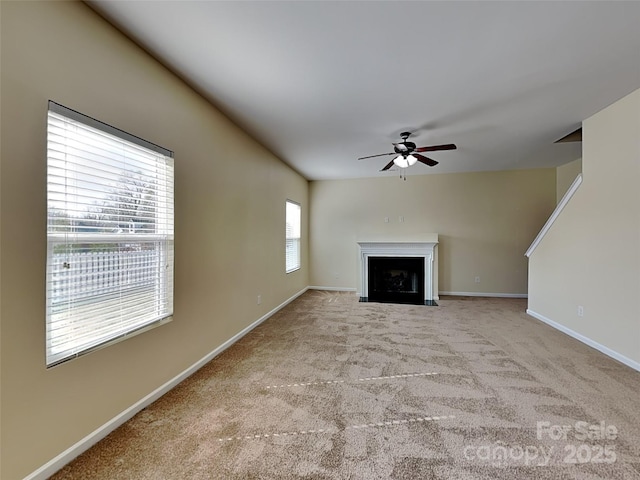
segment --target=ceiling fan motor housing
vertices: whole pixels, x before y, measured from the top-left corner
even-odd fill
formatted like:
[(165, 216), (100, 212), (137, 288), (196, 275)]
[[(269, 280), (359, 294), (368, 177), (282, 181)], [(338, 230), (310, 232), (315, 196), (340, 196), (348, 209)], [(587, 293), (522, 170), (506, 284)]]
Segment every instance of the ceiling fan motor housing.
[(415, 149), (416, 148), (416, 144), (412, 142), (405, 141), (400, 143), (394, 144), (394, 150), (396, 153), (404, 155), (412, 153)]

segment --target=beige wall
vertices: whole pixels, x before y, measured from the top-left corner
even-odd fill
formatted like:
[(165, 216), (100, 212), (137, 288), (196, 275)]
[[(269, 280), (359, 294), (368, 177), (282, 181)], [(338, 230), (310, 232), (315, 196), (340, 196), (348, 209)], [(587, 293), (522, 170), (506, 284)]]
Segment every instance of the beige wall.
[[(355, 288), (360, 291), (357, 241), (418, 239), (421, 234), (438, 233), (439, 237), (437, 272), (440, 292), (458, 292), (527, 294), (527, 264), (524, 253), (554, 208), (556, 192), (555, 168), (518, 171), (409, 176), (405, 182), (396, 176), (371, 179), (328, 181), (315, 181), (310, 183), (310, 250), (311, 284), (319, 286)], [(473, 282), (476, 276), (480, 276), (480, 283)], [(401, 215), (405, 222), (398, 222)]]
[(556, 168), (556, 201), (560, 202), (565, 194), (576, 178), (582, 171), (582, 158), (578, 159)]
[[(287, 197), (301, 203), (303, 210), (303, 231), (307, 230), (308, 182), (258, 145), (194, 92), (115, 30), (81, 2), (2, 2), (1, 7), (1, 97), (2, 101), (1, 150), (1, 385), (2, 452), (0, 477), (7, 480), (23, 478), (181, 372), (309, 284), (307, 255), (303, 255), (301, 271), (284, 274), (284, 211)], [(118, 344), (47, 370), (44, 355), (46, 223), (46, 115), (48, 98), (175, 151), (176, 230), (175, 313), (173, 322)], [(262, 294), (262, 304), (257, 306), (256, 295)]]
[[(627, 358), (640, 366), (640, 233), (640, 89), (583, 122), (583, 183), (531, 256), (529, 268), (529, 309), (534, 312)], [(577, 315), (579, 305), (583, 306), (584, 316)]]

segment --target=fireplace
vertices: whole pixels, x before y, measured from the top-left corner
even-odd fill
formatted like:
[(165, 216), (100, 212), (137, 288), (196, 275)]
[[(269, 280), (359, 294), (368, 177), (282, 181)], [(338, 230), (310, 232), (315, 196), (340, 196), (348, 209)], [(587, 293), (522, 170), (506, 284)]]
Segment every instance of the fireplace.
[(378, 257), (368, 256), (368, 264), (368, 301), (377, 302), (403, 303), (414, 304), (424, 304), (424, 259), (420, 257)]
[(418, 304), (427, 305), (437, 305), (433, 297), (434, 282), (433, 275), (434, 249), (438, 242), (436, 234), (431, 234), (429, 241), (407, 242), (358, 242), (360, 250), (360, 289), (361, 295), (360, 300), (366, 302), (371, 301)]

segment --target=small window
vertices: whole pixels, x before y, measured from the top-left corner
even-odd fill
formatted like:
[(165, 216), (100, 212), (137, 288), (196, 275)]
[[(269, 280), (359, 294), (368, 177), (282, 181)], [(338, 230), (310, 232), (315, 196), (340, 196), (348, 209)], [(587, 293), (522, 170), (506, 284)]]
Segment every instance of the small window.
[(300, 205), (294, 202), (287, 200), (286, 203), (286, 248), (285, 252), (286, 262), (286, 272), (288, 273), (299, 269), (301, 261), (300, 248), (301, 226), (301, 209)]
[(55, 103), (49, 101), (47, 140), (47, 211), (46, 320), (46, 364), (52, 366), (104, 346), (168, 320), (173, 313), (174, 223), (174, 176), (173, 153)]

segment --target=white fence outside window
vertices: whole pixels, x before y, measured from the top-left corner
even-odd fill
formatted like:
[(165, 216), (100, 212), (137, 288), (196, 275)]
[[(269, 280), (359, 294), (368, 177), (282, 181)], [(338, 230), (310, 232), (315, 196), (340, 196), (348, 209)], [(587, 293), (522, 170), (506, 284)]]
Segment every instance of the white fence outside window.
[(111, 293), (122, 295), (129, 293), (134, 293), (143, 289), (154, 289), (156, 274), (156, 252), (152, 250), (140, 251), (94, 251), (67, 253), (54, 253), (52, 257), (50, 292), (51, 308), (55, 311), (62, 305), (72, 300), (76, 302), (89, 302), (96, 299), (96, 294), (103, 295)]

